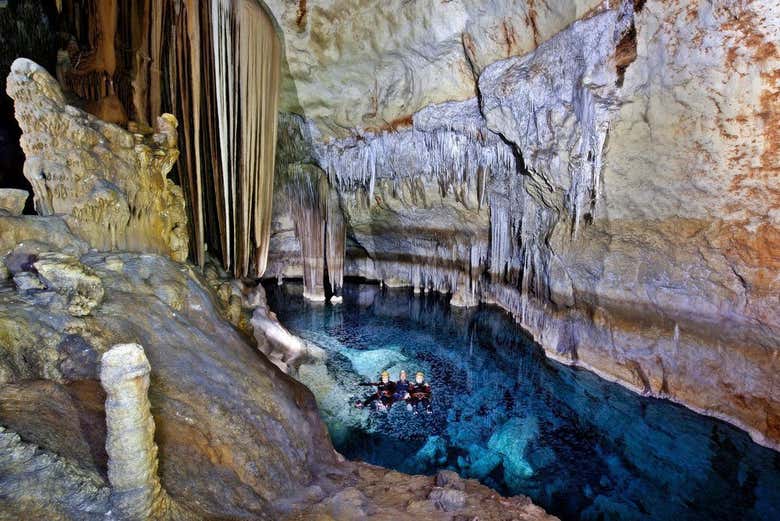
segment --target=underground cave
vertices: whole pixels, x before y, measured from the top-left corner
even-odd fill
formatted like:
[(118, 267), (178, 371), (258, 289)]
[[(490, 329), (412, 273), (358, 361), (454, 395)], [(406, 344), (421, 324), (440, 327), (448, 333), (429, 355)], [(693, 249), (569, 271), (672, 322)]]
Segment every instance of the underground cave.
[(327, 521), (424, 519), (455, 521), (780, 519), (780, 43), (780, 3), (760, 0), (328, 0), (0, 0), (0, 405), (0, 520), (230, 520)]

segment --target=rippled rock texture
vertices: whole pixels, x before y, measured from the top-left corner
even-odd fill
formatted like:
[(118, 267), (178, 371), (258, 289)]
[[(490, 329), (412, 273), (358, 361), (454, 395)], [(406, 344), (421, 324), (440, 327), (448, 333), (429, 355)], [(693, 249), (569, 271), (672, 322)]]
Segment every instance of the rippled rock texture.
[[(324, 138), (315, 117), (283, 116), (280, 130), (279, 169), (298, 164), (318, 164), (338, 193), (346, 225), (346, 255), (342, 275), (359, 275), (397, 285), (451, 292), (455, 305), (494, 301), (511, 311), (553, 358), (587, 367), (641, 392), (670, 398), (742, 426), (760, 443), (780, 447), (780, 366), (778, 199), (778, 139), (772, 114), (777, 112), (777, 72), (780, 68), (775, 21), (780, 15), (776, 6), (761, 2), (723, 2), (713, 5), (684, 1), (621, 3), (589, 14), (522, 55), (479, 65), (475, 99), (426, 105), (399, 127), (369, 130), (357, 124), (348, 137)], [(277, 191), (269, 275), (300, 276), (305, 269), (289, 205)]]
[(176, 126), (176, 119), (169, 115), (159, 117), (157, 133), (147, 135), (133, 134), (115, 125), (104, 122), (80, 110), (68, 105), (58, 83), (44, 68), (24, 58), (14, 61), (7, 83), (7, 92), (14, 100), (15, 114), (23, 133), (21, 144), (26, 156), (24, 174), (33, 187), (36, 212), (40, 215), (60, 215), (78, 236), (100, 250), (123, 250), (162, 253), (182, 262), (188, 255), (187, 217), (181, 189), (167, 177), (178, 156)]

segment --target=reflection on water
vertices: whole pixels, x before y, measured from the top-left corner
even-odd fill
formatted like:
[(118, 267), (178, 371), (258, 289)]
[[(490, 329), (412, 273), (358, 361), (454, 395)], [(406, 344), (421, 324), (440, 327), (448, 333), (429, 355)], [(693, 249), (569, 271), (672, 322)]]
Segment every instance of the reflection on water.
[[(439, 295), (415, 296), (407, 290), (383, 290), (368, 284), (346, 284), (344, 305), (312, 304), (302, 300), (300, 285), (289, 283), (280, 287), (268, 285), (268, 300), (282, 323), (295, 333), (327, 350), (325, 366), (302, 368), (300, 378), (314, 390), (337, 449), (345, 456), (412, 473), (432, 473), (444, 467), (477, 479), (504, 494), (524, 494), (563, 520), (635, 519), (680, 520), (745, 519), (780, 520), (780, 454), (752, 443), (746, 434), (723, 422), (705, 417), (668, 402), (640, 396), (588, 373), (549, 361), (504, 312), (489, 306), (466, 310), (449, 307)], [(414, 416), (398, 404), (387, 414), (371, 413), (348, 407), (366, 391), (355, 383), (375, 379), (380, 369), (389, 369), (394, 380), (399, 369), (424, 370), (434, 388), (433, 415)]]

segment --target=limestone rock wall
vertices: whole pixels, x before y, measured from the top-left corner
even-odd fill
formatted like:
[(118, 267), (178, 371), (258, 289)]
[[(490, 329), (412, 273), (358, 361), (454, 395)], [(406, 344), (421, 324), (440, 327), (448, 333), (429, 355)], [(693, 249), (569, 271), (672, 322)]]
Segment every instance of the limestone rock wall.
[[(388, 284), (452, 292), (454, 304), (494, 302), (511, 311), (555, 359), (584, 366), (641, 392), (667, 397), (744, 427), (760, 443), (780, 447), (780, 405), (777, 400), (780, 341), (778, 267), (778, 151), (773, 113), (777, 112), (777, 7), (761, 2), (723, 2), (713, 5), (683, 1), (623, 3), (592, 13), (536, 46), (531, 53), (481, 65), (476, 99), (428, 106), (414, 114), (409, 125), (382, 129), (352, 128), (353, 136), (331, 139), (321, 133), (317, 122), (286, 116), (286, 133), (296, 138), (280, 142), (279, 161), (319, 164), (339, 191), (347, 227), (345, 274), (379, 279)], [(282, 247), (273, 254), (279, 276), (298, 273), (295, 241), (284, 240), (284, 207), (281, 203), (272, 243)]]
[(420, 1), (392, 0), (380, 5), (362, 0), (264, 0), (265, 5), (275, 18), (284, 40), (284, 65), (280, 110), (306, 115), (326, 137), (344, 137), (354, 129), (407, 127), (410, 116), (429, 104), (465, 100), (475, 95), (475, 71), (496, 60), (528, 52), (603, 2), (592, 0), (520, 0), (424, 0)]
[(187, 219), (181, 190), (167, 176), (178, 156), (175, 118), (167, 114), (158, 121), (158, 133), (153, 135), (132, 134), (115, 125), (103, 122), (67, 104), (58, 84), (43, 68), (28, 60), (20, 58), (14, 62), (8, 79), (7, 92), (14, 99), (16, 117), (23, 132), (21, 143), (26, 156), (24, 174), (33, 186), (36, 212), (40, 215), (60, 215), (78, 236), (97, 250), (149, 251), (165, 254), (180, 262), (187, 258), (188, 251)]
[[(489, 67), (479, 80), (488, 124), (515, 144), (524, 157), (531, 178), (541, 177), (548, 186), (567, 195), (563, 201), (577, 205), (579, 195), (571, 196), (573, 186), (589, 178), (581, 172), (583, 164), (596, 173), (584, 195), (589, 208), (566, 208), (573, 222), (569, 227), (560, 221), (550, 233), (545, 254), (556, 265), (543, 268), (554, 306), (524, 304), (523, 297), (496, 296), (515, 311), (548, 349), (649, 393), (672, 397), (702, 411), (728, 418), (751, 431), (757, 440), (776, 446), (780, 438), (780, 408), (776, 396), (780, 342), (778, 256), (767, 252), (777, 243), (778, 163), (776, 136), (766, 120), (767, 100), (777, 95), (775, 76), (780, 63), (776, 45), (776, 29), (760, 21), (778, 19), (778, 8), (760, 3), (672, 6), (649, 2), (633, 18), (637, 57), (619, 80), (616, 67), (582, 71), (583, 84), (594, 93), (556, 101), (551, 107), (533, 99), (539, 95), (540, 78), (566, 78), (551, 67), (542, 47), (524, 62), (516, 58)], [(589, 154), (570, 158), (560, 147), (573, 147)], [(604, 152), (581, 147), (595, 142)], [(538, 122), (545, 120), (562, 123), (548, 127)], [(531, 122), (536, 132), (523, 132)], [(555, 82), (546, 92), (558, 93)], [(579, 223), (584, 214), (592, 224)], [(576, 36), (577, 23), (567, 33)]]

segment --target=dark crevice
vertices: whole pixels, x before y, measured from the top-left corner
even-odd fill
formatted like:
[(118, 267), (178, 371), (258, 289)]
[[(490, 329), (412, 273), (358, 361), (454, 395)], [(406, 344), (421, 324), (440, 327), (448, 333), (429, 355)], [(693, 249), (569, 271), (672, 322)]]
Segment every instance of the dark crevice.
[(629, 29), (617, 45), (615, 53), (615, 60), (617, 76), (616, 86), (623, 87), (625, 73), (627, 69), (635, 60), (637, 56), (637, 45), (636, 38), (637, 32), (633, 20)]

